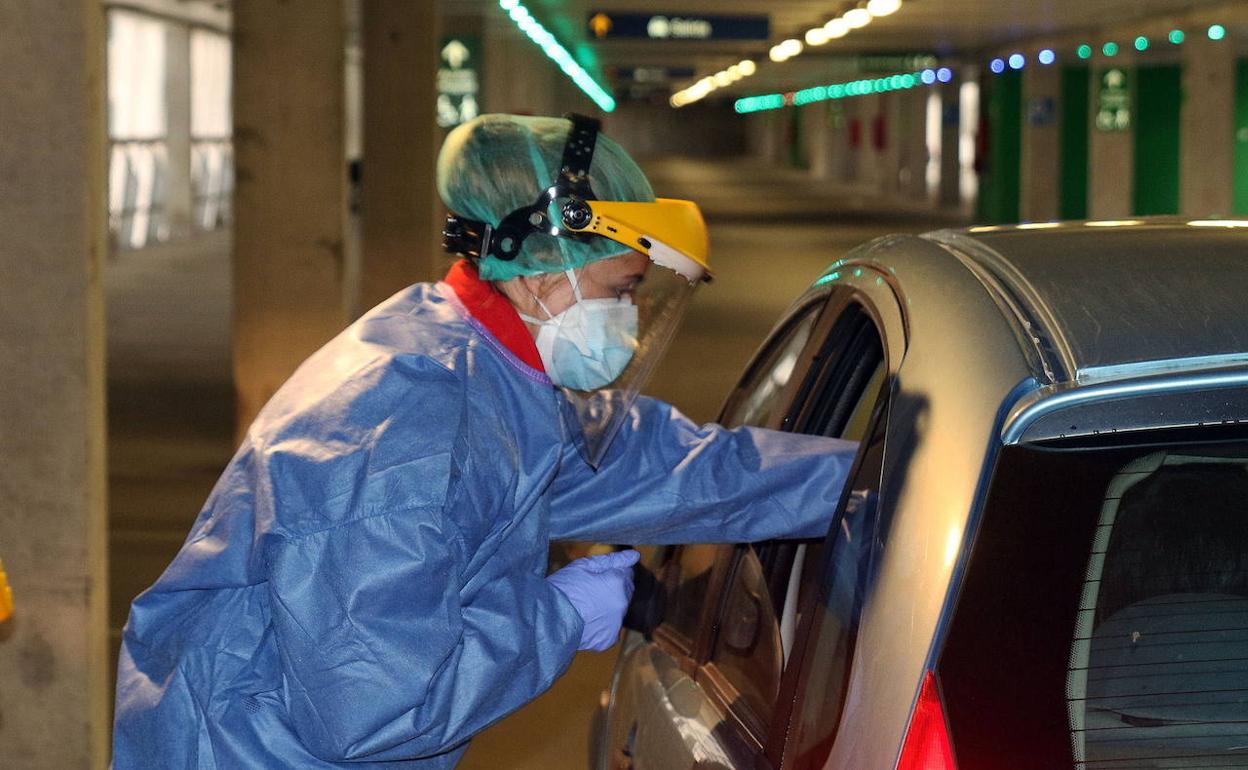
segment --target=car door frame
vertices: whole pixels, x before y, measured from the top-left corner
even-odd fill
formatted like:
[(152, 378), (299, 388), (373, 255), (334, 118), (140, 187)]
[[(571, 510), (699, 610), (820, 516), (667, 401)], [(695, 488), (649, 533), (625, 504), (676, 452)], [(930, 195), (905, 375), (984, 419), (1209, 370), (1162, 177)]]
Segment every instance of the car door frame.
[[(856, 304), (867, 314), (880, 334), (886, 369), (882, 394), (874, 407), (866, 433), (869, 437), (879, 428), (878, 421), (888, 419), (889, 394), (895, 390), (897, 376), (905, 357), (909, 339), (909, 323), (904, 296), (896, 276), (886, 266), (868, 258), (874, 246), (886, 246), (891, 239), (883, 239), (863, 249), (862, 257), (848, 259), (833, 265), (823, 279), (843, 289), (837, 313), (825, 312), (834, 324), (851, 304)], [(780, 689), (761, 761), (755, 763), (757, 768), (785, 770), (791, 766), (794, 759), (790, 740), (796, 735), (791, 723), (806, 695), (800, 685), (801, 665), (811, 633), (815, 613), (807, 611), (802, 613), (789, 659), (800, 664), (787, 666), (781, 675)], [(799, 426), (814, 407), (814, 399), (807, 398), (786, 427)], [(836, 521), (843, 515), (850, 490), (848, 485), (837, 505)], [(853, 479), (859, 475), (864, 455), (858, 452), (848, 478)], [(815, 592), (810, 592), (810, 599), (814, 600)], [(825, 554), (830, 552), (825, 541)], [(835, 531), (835, 521), (830, 531)]]
[[(870, 259), (863, 258), (843, 260), (832, 267), (798, 302), (756, 354), (721, 411), (721, 418), (743, 392), (742, 385), (752, 379), (757, 366), (768, 359), (772, 347), (813, 302), (824, 303), (792, 376), (779, 395), (780, 405), (762, 427), (785, 430), (801, 424), (815, 404), (810, 392), (823, 368), (827, 337), (851, 307), (862, 308), (879, 335), (887, 372), (881, 387), (886, 393), (891, 389), (905, 353), (908, 336), (907, 320), (896, 277), (884, 266)], [(769, 770), (782, 767), (790, 722), (800, 701), (795, 676), (799, 666), (785, 667), (774, 710), (767, 724), (747, 724), (747, 719), (731, 702), (736, 690), (710, 662), (727, 596), (726, 588), (740, 559), (731, 553), (739, 544), (720, 545), (698, 628), (698, 639), (691, 641), (688, 654), (664, 644), (664, 651), (677, 659), (752, 752), (756, 770)], [(810, 613), (804, 613), (790, 659), (799, 662), (810, 632)], [(875, 431), (880, 404), (887, 404), (887, 395), (874, 406), (868, 431)], [(678, 636), (660, 626), (654, 637), (670, 642)], [(856, 476), (863, 457), (856, 456), (849, 478)], [(848, 489), (837, 504), (837, 517), (843, 513)]]

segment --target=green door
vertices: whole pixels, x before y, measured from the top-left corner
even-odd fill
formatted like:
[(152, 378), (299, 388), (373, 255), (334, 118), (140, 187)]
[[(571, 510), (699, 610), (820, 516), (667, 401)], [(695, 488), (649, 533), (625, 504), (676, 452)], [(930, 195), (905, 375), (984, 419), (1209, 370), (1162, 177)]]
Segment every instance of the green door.
[(1178, 214), (1180, 195), (1180, 140), (1182, 67), (1176, 64), (1138, 67), (1136, 77), (1136, 127), (1134, 151), (1134, 214), (1139, 215)]
[(983, 223), (1010, 223), (1018, 221), (1020, 209), (1022, 102), (1022, 73), (1015, 71), (1009, 71), (986, 79), (987, 153), (986, 162), (980, 176), (980, 187), (976, 218)]
[(1090, 128), (1089, 89), (1090, 68), (1085, 65), (1071, 65), (1063, 68), (1061, 86), (1060, 163), (1060, 218), (1065, 219), (1083, 219), (1087, 218), (1088, 195), (1089, 132)]
[(1236, 215), (1248, 214), (1248, 59), (1241, 59), (1238, 63), (1237, 71), (1234, 148), (1234, 189), (1233, 210)]

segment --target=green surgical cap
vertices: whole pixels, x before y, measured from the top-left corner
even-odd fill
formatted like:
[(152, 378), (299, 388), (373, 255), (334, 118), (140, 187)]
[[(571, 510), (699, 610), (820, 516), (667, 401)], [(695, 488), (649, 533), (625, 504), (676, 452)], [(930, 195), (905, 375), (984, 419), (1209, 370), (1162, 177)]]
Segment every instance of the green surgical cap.
[[(518, 208), (530, 205), (556, 180), (571, 123), (568, 119), (487, 114), (456, 127), (446, 138), (437, 160), (437, 187), (444, 204), (455, 214), (497, 226), (506, 215)], [(518, 276), (557, 272), (623, 253), (621, 244), (596, 236), (585, 242), (539, 233), (527, 236), (517, 257), (509, 262), (490, 256), (481, 258), (479, 268), (482, 279), (500, 281)], [(590, 169), (590, 184), (600, 200), (646, 202), (655, 200), (652, 188), (640, 168), (617, 143), (599, 133)]]

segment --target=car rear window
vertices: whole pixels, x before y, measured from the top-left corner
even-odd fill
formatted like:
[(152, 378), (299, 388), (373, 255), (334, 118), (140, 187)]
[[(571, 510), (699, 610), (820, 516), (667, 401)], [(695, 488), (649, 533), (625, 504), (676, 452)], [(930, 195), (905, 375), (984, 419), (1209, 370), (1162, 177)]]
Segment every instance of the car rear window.
[(939, 665), (959, 770), (993, 767), (1087, 769), (1248, 767), (1248, 443), (1226, 442), (1217, 444), (1051, 450), (1010, 447), (1000, 456)]

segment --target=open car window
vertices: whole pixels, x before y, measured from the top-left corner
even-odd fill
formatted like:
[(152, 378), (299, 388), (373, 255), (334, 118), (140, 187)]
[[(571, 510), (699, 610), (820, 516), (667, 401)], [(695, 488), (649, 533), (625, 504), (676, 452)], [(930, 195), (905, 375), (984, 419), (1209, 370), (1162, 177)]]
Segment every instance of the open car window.
[[(762, 745), (774, 714), (784, 668), (790, 655), (800, 618), (797, 608), (810, 599), (804, 595), (821, 582), (824, 567), (821, 542), (776, 541), (737, 546), (721, 606), (716, 635), (708, 663), (708, 678), (713, 681), (740, 724)], [(815, 362), (798, 392), (805, 395), (798, 401), (786, 405), (786, 423), (806, 433), (863, 440), (877, 403), (884, 392), (885, 367), (881, 337), (867, 312), (857, 304), (847, 304), (820, 344)], [(865, 513), (851, 518), (855, 522), (868, 517)], [(830, 524), (835, 512), (828, 510)]]

